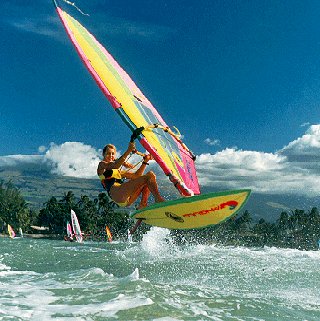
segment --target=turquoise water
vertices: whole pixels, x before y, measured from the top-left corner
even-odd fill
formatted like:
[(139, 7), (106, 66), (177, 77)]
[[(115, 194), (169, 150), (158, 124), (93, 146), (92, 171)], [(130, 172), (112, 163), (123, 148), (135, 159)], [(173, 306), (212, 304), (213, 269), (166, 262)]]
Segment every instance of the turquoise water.
[(0, 238), (0, 320), (159, 320), (276, 320), (320, 320), (320, 251), (306, 252), (296, 250), (271, 248), (255, 249), (199, 245), (179, 246), (173, 244), (167, 230), (153, 227), (138, 244), (134, 242), (111, 243), (85, 242), (80, 244), (54, 240), (19, 238), (13, 240), (8, 238)]

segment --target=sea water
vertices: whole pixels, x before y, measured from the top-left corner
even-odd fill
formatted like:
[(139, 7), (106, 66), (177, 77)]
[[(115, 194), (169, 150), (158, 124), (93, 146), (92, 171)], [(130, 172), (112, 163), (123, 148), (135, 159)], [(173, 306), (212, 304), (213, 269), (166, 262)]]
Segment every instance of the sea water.
[(168, 320), (281, 320), (305, 320), (312, 321), (320, 320), (320, 251), (302, 251), (291, 249), (231, 247), (192, 244), (180, 246), (174, 244), (167, 229), (153, 228), (143, 238), (142, 242), (123, 242), (103, 243), (95, 242), (73, 243), (57, 240), (21, 238), (12, 239), (0, 237), (0, 320), (121, 320)]

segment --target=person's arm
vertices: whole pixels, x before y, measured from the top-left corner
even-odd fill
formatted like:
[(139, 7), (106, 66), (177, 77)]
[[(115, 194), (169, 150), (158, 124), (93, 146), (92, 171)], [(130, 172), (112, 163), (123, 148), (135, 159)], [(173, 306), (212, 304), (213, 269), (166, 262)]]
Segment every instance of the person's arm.
[(129, 172), (123, 173), (123, 176), (129, 179), (133, 179), (143, 175), (143, 174), (145, 170), (147, 165), (149, 165), (148, 161), (152, 159), (152, 156), (149, 154), (148, 154), (143, 157), (143, 161), (137, 171), (133, 173), (127, 173)]
[(128, 162), (125, 162), (124, 161), (123, 166), (129, 169), (132, 169), (136, 166)]
[(107, 163), (103, 161), (101, 161), (98, 166), (97, 171), (98, 176), (102, 175), (105, 171), (106, 170), (109, 163)]
[(124, 154), (122, 155), (116, 160), (111, 164), (113, 164), (112, 169), (119, 169), (124, 163), (127, 158), (134, 149), (135, 151), (135, 144), (134, 142), (130, 142), (128, 147)]

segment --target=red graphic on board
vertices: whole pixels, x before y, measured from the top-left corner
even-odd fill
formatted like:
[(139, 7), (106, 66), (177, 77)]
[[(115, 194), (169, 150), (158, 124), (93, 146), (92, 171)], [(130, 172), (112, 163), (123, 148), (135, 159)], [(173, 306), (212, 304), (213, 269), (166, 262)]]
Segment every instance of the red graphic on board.
[(206, 209), (199, 211), (181, 215), (184, 217), (195, 217), (199, 215), (206, 215), (210, 213), (219, 211), (227, 207), (229, 207), (230, 210), (232, 210), (237, 207), (238, 203), (238, 202), (234, 200), (231, 200), (224, 203), (222, 203), (217, 206)]

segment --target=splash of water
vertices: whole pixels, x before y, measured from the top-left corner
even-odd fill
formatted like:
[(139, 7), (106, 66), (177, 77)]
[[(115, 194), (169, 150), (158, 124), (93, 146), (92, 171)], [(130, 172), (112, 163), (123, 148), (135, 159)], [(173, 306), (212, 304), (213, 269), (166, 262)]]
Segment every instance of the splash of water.
[(152, 257), (166, 257), (169, 255), (171, 256), (173, 251), (177, 250), (170, 235), (170, 231), (167, 229), (156, 227), (152, 227), (146, 234), (145, 233), (141, 242), (141, 248)]

